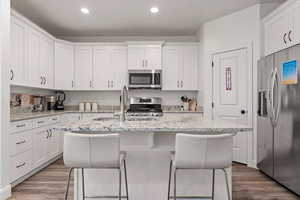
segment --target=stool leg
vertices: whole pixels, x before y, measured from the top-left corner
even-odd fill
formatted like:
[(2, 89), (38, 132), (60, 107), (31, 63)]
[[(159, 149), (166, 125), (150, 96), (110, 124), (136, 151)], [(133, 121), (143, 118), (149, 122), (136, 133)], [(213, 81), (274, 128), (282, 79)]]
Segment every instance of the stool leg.
[(172, 159), (170, 162), (169, 175), (168, 189), (168, 200), (170, 200), (170, 189), (171, 183), (172, 169)]
[(173, 199), (176, 200), (176, 174), (177, 170), (175, 167), (174, 172), (174, 195)]
[(70, 183), (71, 176), (73, 169), (74, 168), (70, 168), (68, 178), (66, 190), (65, 195), (65, 200), (67, 200), (68, 196), (69, 187)]
[(224, 173), (225, 177), (227, 190), (228, 200), (231, 200), (229, 186), (228, 180), (228, 176), (226, 170), (227, 169), (222, 169)]
[(127, 200), (129, 200), (128, 187), (127, 174), (126, 161), (124, 158), (124, 170), (125, 182), (126, 186), (125, 184), (126, 188), (126, 194)]
[(85, 200), (85, 190), (84, 177), (84, 170), (82, 167), (82, 199)]
[(119, 170), (119, 200), (121, 200), (121, 194), (122, 196), (121, 191), (121, 184), (122, 180), (121, 171), (121, 167)]
[(213, 169), (212, 182), (212, 200), (214, 200), (215, 186), (215, 169)]

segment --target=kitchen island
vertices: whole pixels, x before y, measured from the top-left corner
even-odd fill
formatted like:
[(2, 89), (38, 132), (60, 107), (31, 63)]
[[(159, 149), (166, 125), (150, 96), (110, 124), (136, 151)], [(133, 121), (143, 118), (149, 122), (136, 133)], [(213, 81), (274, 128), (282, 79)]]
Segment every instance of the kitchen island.
[[(78, 133), (87, 134), (93, 133), (97, 134), (112, 133), (119, 133), (121, 138), (121, 150), (127, 151), (127, 162), (129, 193), (130, 200), (167, 200), (168, 178), (168, 174), (170, 158), (170, 151), (174, 150), (175, 144), (175, 135), (178, 133), (203, 134), (223, 134), (228, 133), (237, 134), (238, 132), (249, 131), (253, 129), (242, 124), (235, 123), (228, 121), (214, 120), (203, 120), (202, 115), (196, 114), (166, 114), (162, 117), (128, 117), (124, 123), (115, 118), (100, 118), (91, 120), (74, 122), (62, 125), (60, 129), (67, 131)], [(178, 173), (177, 181), (177, 196), (211, 196), (212, 170), (186, 170)], [(118, 172), (107, 173), (107, 170), (85, 169), (85, 192), (87, 196), (118, 195)], [(222, 200), (226, 199), (226, 193), (225, 180), (221, 171), (216, 171), (215, 200)], [(81, 170), (76, 170), (74, 183), (75, 199), (81, 200)], [(227, 169), (230, 183), (231, 183), (231, 168)], [(125, 188), (123, 184), (122, 189), (122, 194), (125, 195)], [(122, 181), (124, 184), (124, 176)]]

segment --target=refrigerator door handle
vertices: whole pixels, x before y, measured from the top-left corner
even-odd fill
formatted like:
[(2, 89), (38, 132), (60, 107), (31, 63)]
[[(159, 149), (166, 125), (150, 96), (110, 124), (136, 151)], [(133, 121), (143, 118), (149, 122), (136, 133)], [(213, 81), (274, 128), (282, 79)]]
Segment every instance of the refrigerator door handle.
[(275, 71), (274, 80), (276, 81), (277, 87), (277, 102), (275, 116), (275, 126), (276, 126), (278, 122), (279, 116), (281, 105), (281, 88), (280, 84), (281, 80), (280, 81), (280, 76), (277, 69)]
[(269, 81), (268, 88), (268, 115), (270, 118), (270, 120), (273, 126), (274, 126), (275, 122), (274, 124), (274, 104), (273, 106), (274, 100), (274, 80), (275, 82), (274, 77), (274, 72), (272, 69), (272, 71), (269, 78), (268, 83)]

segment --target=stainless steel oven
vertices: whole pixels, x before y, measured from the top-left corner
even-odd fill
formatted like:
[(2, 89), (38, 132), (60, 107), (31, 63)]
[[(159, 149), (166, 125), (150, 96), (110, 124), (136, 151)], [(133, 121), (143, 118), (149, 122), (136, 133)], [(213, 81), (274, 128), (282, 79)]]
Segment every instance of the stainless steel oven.
[(162, 87), (162, 75), (161, 70), (129, 70), (128, 75), (129, 80), (128, 83), (130, 89), (161, 89)]

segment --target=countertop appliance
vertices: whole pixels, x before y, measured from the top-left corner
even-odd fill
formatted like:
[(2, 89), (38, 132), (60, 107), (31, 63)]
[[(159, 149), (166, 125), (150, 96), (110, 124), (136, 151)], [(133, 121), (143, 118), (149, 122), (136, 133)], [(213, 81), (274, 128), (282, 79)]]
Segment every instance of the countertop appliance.
[(130, 103), (129, 108), (127, 111), (127, 115), (130, 116), (148, 116), (159, 117), (163, 115), (161, 102), (162, 104), (162, 99), (158, 97), (131, 97), (130, 99)]
[(64, 109), (65, 93), (62, 91), (56, 91), (56, 97), (55, 106), (55, 110), (64, 110)]
[(262, 59), (258, 62), (258, 168), (263, 172), (296, 194), (300, 195), (300, 82), (300, 72), (299, 68), (300, 54), (300, 45), (287, 49), (268, 56)]
[(47, 110), (50, 111), (55, 110), (55, 103), (56, 101), (55, 96), (47, 96), (46, 99)]
[(44, 111), (45, 107), (45, 97), (43, 96), (33, 96), (33, 105), (32, 112), (40, 112)]
[(128, 88), (131, 89), (161, 89), (162, 87), (162, 71), (160, 70), (129, 70), (128, 73), (128, 79), (129, 77), (128, 84)]

